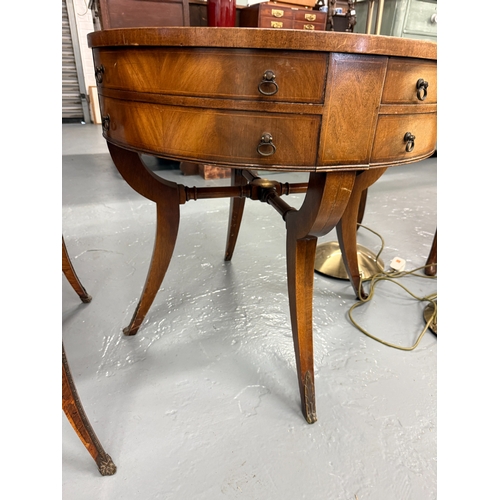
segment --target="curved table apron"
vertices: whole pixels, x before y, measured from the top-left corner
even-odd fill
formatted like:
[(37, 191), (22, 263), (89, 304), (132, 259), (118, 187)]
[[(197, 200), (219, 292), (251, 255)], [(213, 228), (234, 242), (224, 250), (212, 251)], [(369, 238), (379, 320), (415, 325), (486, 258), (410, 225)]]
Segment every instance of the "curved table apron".
[[(356, 255), (357, 216), (363, 192), (379, 178), (388, 167), (422, 160), (433, 153), (436, 141), (437, 86), (435, 42), (346, 33), (240, 28), (178, 27), (103, 30), (87, 35), (93, 52), (104, 136), (117, 169), (132, 188), (157, 204), (157, 228), (152, 259), (142, 294), (125, 335), (134, 335), (140, 327), (165, 276), (173, 252), (179, 225), (180, 204), (202, 198), (231, 197), (231, 203), (225, 260), (232, 259), (246, 198), (268, 203), (282, 215), (286, 225), (288, 291), (302, 411), (308, 423), (316, 422), (313, 352), (312, 308), (316, 239), (336, 228), (345, 266), (357, 297), (363, 293)], [(161, 179), (142, 164), (140, 154), (233, 168), (231, 186), (191, 188)], [(257, 169), (309, 172), (309, 182), (298, 184), (281, 183), (257, 177)], [(298, 192), (307, 193), (299, 210), (288, 205), (282, 196)]]

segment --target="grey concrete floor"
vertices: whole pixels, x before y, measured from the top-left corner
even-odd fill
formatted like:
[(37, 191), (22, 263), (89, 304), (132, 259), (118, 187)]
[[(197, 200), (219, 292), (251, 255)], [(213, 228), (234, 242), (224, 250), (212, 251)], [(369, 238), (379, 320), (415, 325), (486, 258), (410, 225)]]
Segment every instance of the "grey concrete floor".
[[(288, 309), (284, 224), (278, 213), (265, 204), (248, 201), (233, 262), (223, 262), (229, 202), (225, 199), (191, 201), (181, 207), (181, 226), (171, 266), (145, 323), (134, 338), (121, 334), (134, 310), (146, 276), (154, 238), (155, 205), (134, 192), (115, 170), (98, 125), (63, 124), (62, 193), (62, 231), (75, 269), (93, 301), (84, 305), (62, 276), (62, 335), (75, 383), (88, 416), (100, 440), (119, 468), (114, 476), (101, 477), (93, 461), (62, 414), (62, 493), (65, 500), (241, 499), (376, 500), (432, 500), (437, 498), (437, 405), (437, 337), (428, 331), (414, 352), (396, 350), (370, 339), (352, 325), (346, 313), (355, 301), (349, 283), (315, 274), (314, 310), (317, 423), (308, 426), (301, 414)], [(409, 270), (425, 264), (436, 226), (436, 157), (415, 164), (389, 169), (369, 191), (364, 224), (381, 235), (386, 243), (381, 258), (387, 265), (394, 256), (405, 259)], [(372, 301), (354, 312), (361, 325), (375, 335), (395, 344), (411, 346), (423, 328), (423, 305), (389, 282), (378, 289)], [(227, 183), (183, 175), (171, 165), (147, 157), (148, 164), (160, 175), (187, 185)], [(437, 281), (410, 277), (401, 282), (419, 297), (437, 291)], [(380, 239), (360, 228), (359, 243), (378, 252)], [(303, 174), (265, 175), (280, 180), (307, 180)], [(286, 199), (299, 207), (303, 194)], [(319, 242), (336, 241), (335, 230)]]

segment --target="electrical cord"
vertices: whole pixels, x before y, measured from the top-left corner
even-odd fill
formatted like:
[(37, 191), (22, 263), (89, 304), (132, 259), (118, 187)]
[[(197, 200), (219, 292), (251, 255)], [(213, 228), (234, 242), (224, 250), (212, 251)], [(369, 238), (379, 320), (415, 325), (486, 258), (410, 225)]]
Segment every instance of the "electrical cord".
[[(430, 266), (423, 266), (409, 271), (387, 271), (378, 273), (367, 279), (362, 279), (360, 283), (359, 296), (362, 297), (361, 290), (364, 283), (369, 282), (369, 292), (367, 296), (354, 303), (348, 311), (349, 319), (355, 327), (367, 336), (380, 343), (389, 347), (405, 351), (411, 351), (416, 348), (429, 328), (433, 323), (437, 323), (437, 292), (426, 296), (420, 297), (416, 295), (396, 280), (409, 276), (414, 276), (426, 279), (436, 279), (436, 276), (429, 276), (417, 273)], [(397, 285), (410, 295), (415, 299), (421, 302), (427, 302), (433, 306), (433, 311), (426, 323), (424, 328), (418, 336), (414, 345), (409, 347), (397, 345), (386, 341), (375, 336), (363, 328), (353, 319), (352, 312), (357, 308), (369, 302), (373, 297), (377, 284), (383, 281), (388, 281)], [(377, 263), (385, 245), (382, 236), (368, 227), (358, 224), (358, 225), (378, 236), (382, 242), (381, 248), (376, 256)]]

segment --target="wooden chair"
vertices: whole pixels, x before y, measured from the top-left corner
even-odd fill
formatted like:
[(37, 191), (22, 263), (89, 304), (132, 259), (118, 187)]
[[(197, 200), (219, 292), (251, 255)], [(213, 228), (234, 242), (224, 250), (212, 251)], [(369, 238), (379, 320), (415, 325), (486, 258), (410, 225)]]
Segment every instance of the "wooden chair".
[[(111, 458), (105, 451), (98, 439), (86, 415), (82, 405), (72, 377), (69, 365), (67, 360), (63, 342), (62, 349), (62, 405), (63, 411), (82, 442), (96, 463), (99, 471), (104, 476), (109, 475), (113, 475), (117, 469)], [(63, 271), (69, 282), (84, 303), (89, 303), (92, 298), (86, 291), (82, 285), (75, 272), (68, 255), (65, 243), (63, 237), (62, 246), (62, 263)]]

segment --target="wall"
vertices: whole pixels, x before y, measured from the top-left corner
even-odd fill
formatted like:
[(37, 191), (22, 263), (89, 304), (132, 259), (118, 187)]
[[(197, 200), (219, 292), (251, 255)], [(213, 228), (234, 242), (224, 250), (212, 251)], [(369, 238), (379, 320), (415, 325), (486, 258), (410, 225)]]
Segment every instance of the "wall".
[(73, 4), (77, 29), (78, 42), (80, 50), (86, 91), (88, 93), (89, 86), (95, 86), (94, 66), (93, 64), (92, 53), (87, 44), (87, 34), (94, 31), (92, 15), (91, 11), (88, 8), (88, 0), (66, 0)]

